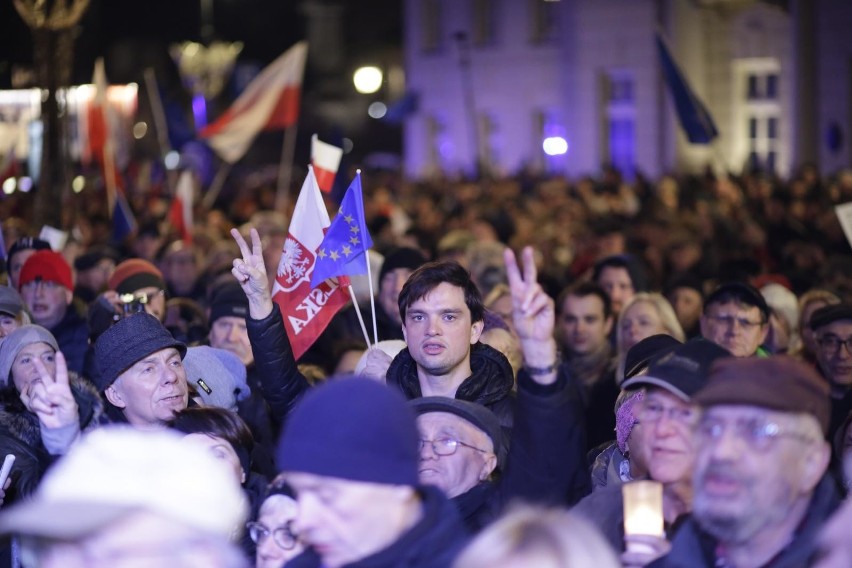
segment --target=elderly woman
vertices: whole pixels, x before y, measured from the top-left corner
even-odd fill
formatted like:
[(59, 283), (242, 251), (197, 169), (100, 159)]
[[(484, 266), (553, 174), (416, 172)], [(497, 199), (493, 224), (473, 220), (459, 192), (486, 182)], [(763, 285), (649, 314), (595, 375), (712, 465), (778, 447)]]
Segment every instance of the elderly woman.
[(288, 562), (303, 552), (304, 547), (293, 530), (293, 522), (298, 512), (298, 505), (291, 489), (285, 483), (278, 483), (271, 485), (266, 497), (261, 506), (257, 520), (247, 523), (248, 532), (257, 547), (255, 568), (281, 568)]
[(90, 382), (68, 370), (63, 356), (53, 335), (43, 327), (30, 324), (15, 329), (0, 342), (0, 426), (34, 449), (39, 456), (43, 468), (56, 456), (64, 454), (78, 438), (81, 431), (99, 424), (103, 415), (103, 405), (97, 390)]

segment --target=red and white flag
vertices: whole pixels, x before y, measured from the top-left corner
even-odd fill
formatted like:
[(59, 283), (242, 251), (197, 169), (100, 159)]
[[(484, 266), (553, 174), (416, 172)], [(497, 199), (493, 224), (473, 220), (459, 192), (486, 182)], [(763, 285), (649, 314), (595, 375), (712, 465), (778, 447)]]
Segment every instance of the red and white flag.
[(311, 160), (319, 188), (324, 192), (329, 194), (332, 190), (334, 181), (344, 151), (340, 148), (319, 140), (317, 135), (313, 134), (311, 141)]
[(107, 193), (108, 209), (111, 215), (115, 207), (116, 196), (119, 192), (123, 193), (121, 178), (119, 174), (115, 156), (115, 146), (111, 131), (111, 120), (109, 106), (107, 100), (107, 90), (108, 86), (105, 71), (103, 58), (98, 58), (95, 63), (92, 81), (95, 87), (95, 96), (87, 110), (87, 116), (85, 122), (85, 142), (81, 148), (81, 157), (84, 164), (94, 161), (100, 164)]
[(316, 252), (330, 223), (329, 217), (311, 167), (310, 168), (297, 200), (277, 271), (276, 279), (273, 289), (273, 299), (280, 308), (294, 355), (297, 361), (315, 341), (328, 325), (335, 313), (347, 304), (349, 297), (345, 291), (348, 281), (347, 277), (326, 280), (315, 288), (311, 289), (311, 278), (316, 260)]
[(185, 243), (192, 243), (193, 212), (194, 196), (194, 186), (192, 172), (188, 171), (184, 171), (179, 178), (173, 199), (170, 206), (169, 217), (170, 222)]
[(225, 162), (234, 163), (245, 154), (256, 135), (263, 130), (283, 129), (296, 123), (298, 118), (301, 89), (307, 52), (307, 42), (302, 41), (296, 44), (270, 64), (248, 85), (244, 91), (218, 119), (200, 132), (200, 137), (207, 138), (208, 143)]

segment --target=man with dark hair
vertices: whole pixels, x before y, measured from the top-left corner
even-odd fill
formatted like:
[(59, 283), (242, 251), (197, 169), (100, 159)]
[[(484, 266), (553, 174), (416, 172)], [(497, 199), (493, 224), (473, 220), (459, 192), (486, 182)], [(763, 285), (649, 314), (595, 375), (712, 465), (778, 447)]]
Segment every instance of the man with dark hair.
[(816, 346), (815, 352), (820, 372), (829, 383), (832, 411), (828, 439), (833, 439), (834, 434), (852, 410), (852, 304), (841, 303), (820, 308), (811, 315), (809, 326), (814, 334)]
[(644, 271), (637, 259), (630, 255), (622, 255), (607, 256), (595, 264), (592, 279), (604, 289), (611, 301), (613, 316), (617, 317), (623, 306), (627, 304), (636, 293), (647, 290), (647, 279)]
[(754, 355), (766, 356), (766, 354), (760, 347), (767, 335), (769, 328), (768, 323), (770, 310), (762, 294), (749, 284), (742, 282), (728, 282), (721, 285), (709, 295), (704, 304), (704, 312), (700, 320), (701, 333), (703, 337), (723, 347), (736, 357), (746, 357)]
[(50, 244), (46, 241), (42, 239), (34, 237), (21, 237), (14, 242), (9, 250), (6, 258), (9, 281), (9, 285), (13, 288), (19, 290), (19, 276), (24, 264), (29, 257), (41, 250), (51, 250)]
[(619, 390), (615, 382), (615, 358), (608, 337), (613, 327), (610, 299), (603, 288), (593, 282), (580, 282), (561, 291), (556, 304), (557, 315), (555, 333), (563, 359), (571, 374), (581, 387), (581, 392), (586, 410), (588, 445), (590, 449), (612, 439), (615, 423), (613, 409)]
[[(478, 341), (484, 326), (484, 309), (480, 293), (467, 271), (457, 263), (450, 260), (425, 264), (409, 277), (399, 296), (399, 309), (403, 324), (403, 333), (407, 346), (392, 361), (386, 373), (387, 383), (401, 390), (409, 400), (423, 396), (445, 396), (484, 404), (493, 410), (503, 426), (510, 427), (512, 420), (512, 403), (511, 394), (514, 383), (514, 373), (504, 354)], [(545, 363), (552, 364), (555, 360), (555, 345), (553, 359)]]

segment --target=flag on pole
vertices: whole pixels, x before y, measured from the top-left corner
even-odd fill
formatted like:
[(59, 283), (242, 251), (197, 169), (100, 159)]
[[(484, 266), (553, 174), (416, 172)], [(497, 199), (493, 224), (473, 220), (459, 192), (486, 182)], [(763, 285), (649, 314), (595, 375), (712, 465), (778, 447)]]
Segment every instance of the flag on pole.
[(295, 358), (299, 359), (325, 329), (335, 313), (348, 303), (349, 299), (344, 290), (349, 278), (343, 277), (337, 280), (326, 280), (314, 289), (311, 285), (311, 274), (315, 267), (316, 253), (323, 239), (323, 231), (331, 224), (311, 167), (296, 202), (273, 287), (273, 299), (280, 308)]
[(192, 243), (192, 238), (191, 233), (193, 225), (193, 217), (194, 185), (191, 171), (186, 170), (182, 172), (178, 180), (176, 190), (170, 206), (169, 217), (170, 222), (177, 231), (183, 241), (187, 243)]
[(318, 139), (318, 135), (314, 134), (311, 140), (311, 162), (314, 168), (316, 178), (320, 189), (325, 193), (330, 193), (333, 187), (335, 177), (339, 167), (343, 153), (342, 149)]
[(90, 163), (94, 161), (100, 165), (106, 189), (108, 210), (112, 216), (116, 208), (116, 195), (123, 192), (121, 181), (115, 157), (115, 146), (112, 137), (110, 123), (109, 106), (107, 100), (107, 83), (103, 58), (97, 58), (93, 74), (93, 83), (95, 87), (95, 96), (87, 112), (85, 139), (86, 143), (82, 145), (81, 156), (83, 163)]
[(367, 229), (365, 219), (360, 173), (358, 172), (347, 190), (338, 212), (318, 249), (316, 263), (311, 280), (311, 286), (315, 287), (324, 280), (337, 276), (345, 275), (349, 276), (367, 273), (367, 250), (372, 247), (372, 241)]
[(711, 115), (701, 101), (690, 87), (685, 77), (675, 61), (661, 35), (657, 33), (656, 40), (660, 62), (666, 83), (672, 96), (680, 123), (690, 143), (697, 144), (708, 144), (718, 135), (718, 131)]
[(264, 130), (282, 129), (295, 124), (298, 118), (301, 89), (307, 52), (307, 42), (303, 41), (296, 44), (270, 64), (248, 85), (244, 91), (224, 113), (214, 122), (203, 129), (200, 134), (226, 163), (235, 163), (243, 156), (258, 133)]

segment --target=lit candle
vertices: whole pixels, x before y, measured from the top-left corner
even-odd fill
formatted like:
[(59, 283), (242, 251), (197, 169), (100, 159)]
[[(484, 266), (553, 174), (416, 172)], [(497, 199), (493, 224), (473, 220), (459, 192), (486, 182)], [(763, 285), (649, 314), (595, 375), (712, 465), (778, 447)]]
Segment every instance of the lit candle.
[[(644, 480), (625, 483), (622, 487), (624, 514), (624, 529), (626, 535), (644, 535), (664, 537), (664, 528), (662, 498), (662, 486), (659, 482)], [(636, 543), (628, 543), (627, 547), (629, 551), (649, 551), (647, 546), (640, 545)]]

